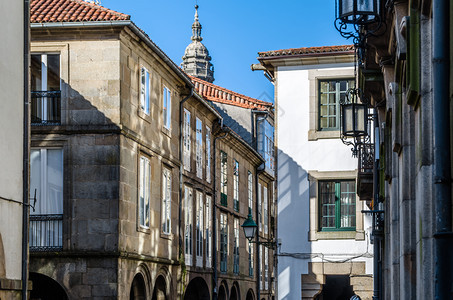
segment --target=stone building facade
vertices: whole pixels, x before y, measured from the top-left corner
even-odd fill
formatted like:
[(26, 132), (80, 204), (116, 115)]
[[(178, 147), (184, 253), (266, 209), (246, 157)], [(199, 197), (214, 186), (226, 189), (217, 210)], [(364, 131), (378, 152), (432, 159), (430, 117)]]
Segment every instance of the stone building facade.
[[(275, 184), (276, 180), (275, 171), (274, 128), (274, 111), (273, 104), (243, 95), (211, 83), (196, 77), (191, 77), (194, 83), (196, 91), (212, 104), (220, 114), (225, 125), (238, 137), (246, 143), (260, 155), (265, 161), (255, 170), (248, 169), (252, 174), (251, 180), (256, 201), (251, 206), (252, 216), (258, 225), (257, 235), (258, 241), (265, 242), (267, 246), (263, 244), (252, 245), (249, 254), (253, 252), (255, 263), (253, 271), (259, 283), (256, 289), (260, 292), (255, 296), (260, 299), (272, 299), (276, 296), (275, 279), (275, 274), (277, 263), (275, 252), (277, 245), (277, 235), (276, 226), (277, 222), (276, 193)], [(247, 212), (240, 211), (244, 217)]]
[[(31, 1), (31, 107), (32, 127), (30, 168), (31, 176), (30, 194), (36, 193), (37, 203), (30, 219), (30, 279), (33, 283), (31, 299), (46, 299), (52, 295), (61, 299), (211, 299), (215, 290), (221, 299), (256, 299), (260, 293), (256, 291), (258, 276), (248, 269), (257, 264), (256, 257), (250, 255), (240, 226), (247, 215), (249, 192), (256, 201), (257, 188), (249, 189), (249, 171), (255, 185), (256, 170), (263, 162), (262, 156), (233, 131), (222, 137), (228, 129), (223, 124), (222, 117), (209, 102), (195, 92), (193, 80), (171, 61), (128, 16), (94, 4), (72, 0), (39, 2)], [(220, 253), (213, 250), (219, 222), (213, 223), (214, 216), (222, 219), (219, 207), (221, 197), (219, 165), (222, 151), (239, 163), (239, 170), (234, 170), (233, 160), (229, 160), (228, 170), (230, 195), (236, 194), (238, 212), (229, 206), (222, 208), (227, 217), (223, 223), (224, 253), (229, 255), (225, 273), (220, 271)], [(213, 276), (217, 271), (218, 280), (214, 286)], [(240, 174), (234, 179), (233, 172)]]
[[(389, 1), (381, 3), (380, 17), (382, 23), (377, 36), (370, 36), (365, 43), (367, 50), (363, 58), (363, 66), (359, 70), (360, 86), (364, 92), (364, 96), (377, 111), (377, 138), (374, 145), (379, 151), (375, 158), (380, 169), (374, 172), (376, 186), (371, 185), (365, 192), (373, 198), (376, 209), (384, 212), (376, 219), (377, 227), (376, 236), (381, 242), (379, 251), (383, 255), (378, 259), (375, 292), (376, 299), (452, 299), (451, 254), (452, 221), (451, 206), (451, 142), (452, 126), (451, 120), (452, 80), (452, 1), (428, 1)], [(379, 24), (372, 24), (370, 30)]]
[(29, 136), (28, 129), (28, 115), (24, 108), (28, 100), (27, 81), (27, 71), (28, 61), (24, 59), (28, 53), (27, 37), (28, 31), (24, 17), (28, 9), (24, 1), (17, 1), (13, 3), (0, 2), (0, 9), (8, 13), (4, 15), (5, 29), (2, 35), (3, 41), (9, 47), (1, 47), (0, 52), (2, 59), (2, 66), (0, 70), (0, 88), (2, 92), (2, 98), (0, 105), (0, 153), (2, 160), (0, 171), (0, 298), (5, 300), (22, 299), (22, 286), (26, 289), (27, 261), (28, 257), (27, 250), (27, 240), (23, 230), (24, 219), (28, 210), (26, 192), (28, 186), (27, 171), (28, 143)]

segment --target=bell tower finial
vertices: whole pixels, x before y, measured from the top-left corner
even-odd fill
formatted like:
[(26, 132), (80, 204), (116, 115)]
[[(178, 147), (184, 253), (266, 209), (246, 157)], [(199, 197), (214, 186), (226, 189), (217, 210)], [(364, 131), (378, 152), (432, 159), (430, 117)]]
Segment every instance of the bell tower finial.
[(195, 7), (195, 11), (194, 22), (192, 26), (192, 30), (193, 34), (191, 38), (192, 41), (202, 41), (201, 32), (202, 27), (199, 21), (198, 10), (199, 7), (196, 3)]
[(202, 27), (199, 21), (198, 5), (196, 2), (195, 6), (195, 10), (194, 21), (192, 25), (192, 36), (191, 38), (192, 42), (188, 45), (182, 58), (183, 60), (181, 67), (186, 73), (190, 75), (212, 83), (214, 80), (214, 68), (212, 64), (208, 49), (204, 46), (202, 42), (201, 31)]

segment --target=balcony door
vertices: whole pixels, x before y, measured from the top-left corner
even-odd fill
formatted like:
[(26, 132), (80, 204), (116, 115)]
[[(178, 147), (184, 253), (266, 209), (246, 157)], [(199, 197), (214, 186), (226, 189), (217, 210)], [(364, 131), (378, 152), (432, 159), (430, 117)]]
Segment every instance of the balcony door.
[(44, 125), (49, 124), (60, 124), (61, 108), (61, 97), (60, 62), (60, 54), (31, 54), (31, 79), (32, 125), (40, 124)]
[(57, 251), (62, 249), (62, 230), (63, 208), (63, 158), (62, 149), (32, 149), (30, 155), (30, 193), (31, 203), (35, 205), (30, 212), (30, 251)]

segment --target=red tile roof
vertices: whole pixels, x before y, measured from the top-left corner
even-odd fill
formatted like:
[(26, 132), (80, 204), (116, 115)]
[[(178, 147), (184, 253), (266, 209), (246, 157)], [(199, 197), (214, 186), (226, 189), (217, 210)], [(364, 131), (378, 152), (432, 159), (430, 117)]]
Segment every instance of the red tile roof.
[(273, 107), (273, 103), (263, 101), (243, 95), (221, 87), (200, 79), (192, 76), (188, 76), (191, 78), (197, 92), (206, 99), (210, 101), (232, 105), (249, 109), (263, 110), (269, 110)]
[(82, 0), (31, 0), (30, 7), (30, 23), (37, 23), (62, 22), (102, 21), (129, 20), (130, 16), (106, 8), (98, 5), (86, 2)]
[(259, 58), (265, 58), (279, 56), (305, 55), (322, 54), (332, 54), (348, 52), (354, 52), (354, 45), (341, 45), (339, 46), (334, 46), (312, 47), (295, 48), (287, 49), (277, 50), (262, 52), (258, 52)]

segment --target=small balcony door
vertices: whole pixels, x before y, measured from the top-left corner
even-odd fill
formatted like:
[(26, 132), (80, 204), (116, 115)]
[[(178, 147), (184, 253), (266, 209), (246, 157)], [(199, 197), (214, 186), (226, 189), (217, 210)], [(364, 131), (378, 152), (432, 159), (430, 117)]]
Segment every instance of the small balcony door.
[(31, 54), (31, 99), (32, 109), (31, 116), (33, 125), (58, 125), (61, 121), (61, 91), (60, 68), (60, 54)]
[(30, 155), (30, 198), (35, 198), (37, 202), (31, 201), (34, 206), (30, 212), (30, 251), (57, 251), (62, 250), (63, 193), (63, 154), (62, 149), (32, 149)]

